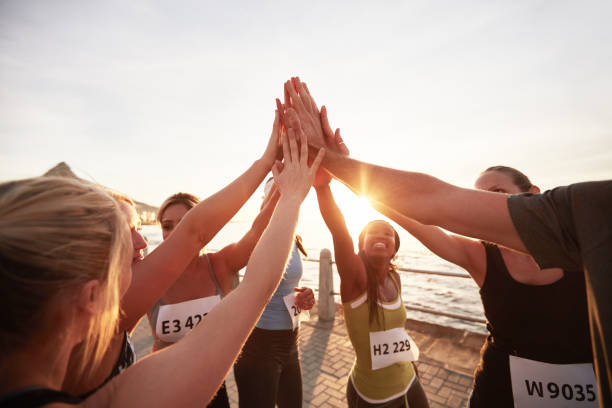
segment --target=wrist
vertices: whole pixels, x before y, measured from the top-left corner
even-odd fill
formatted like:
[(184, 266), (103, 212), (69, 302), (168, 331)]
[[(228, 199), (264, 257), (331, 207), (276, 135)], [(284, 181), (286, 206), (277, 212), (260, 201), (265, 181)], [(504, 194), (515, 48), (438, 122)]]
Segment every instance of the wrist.
[(266, 172), (270, 171), (271, 168), (274, 163), (274, 162), (273, 158), (272, 160), (266, 157), (266, 155), (264, 155), (258, 159), (254, 162), (253, 166), (260, 168)]
[(288, 207), (290, 208), (293, 207), (299, 208), (302, 202), (303, 201), (298, 194), (281, 194), (277, 206)]

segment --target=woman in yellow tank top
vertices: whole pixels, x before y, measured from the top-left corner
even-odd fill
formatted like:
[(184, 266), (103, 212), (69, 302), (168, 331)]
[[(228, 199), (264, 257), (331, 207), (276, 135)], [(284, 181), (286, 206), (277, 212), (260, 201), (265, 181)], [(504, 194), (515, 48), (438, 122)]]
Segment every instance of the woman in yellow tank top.
[(400, 278), (391, 262), (397, 252), (400, 243), (398, 234), (388, 222), (379, 220), (368, 223), (359, 236), (359, 246), (357, 254), (342, 214), (334, 200), (329, 185), (331, 178), (321, 169), (314, 183), (321, 213), (333, 237), (336, 264), (341, 282), (341, 296), (348, 335), (355, 350), (356, 358), (347, 383), (347, 402), (349, 407), (428, 407), (428, 401), (415, 373), (413, 363), (418, 357), (418, 349), (405, 330), (406, 312), (402, 301)]

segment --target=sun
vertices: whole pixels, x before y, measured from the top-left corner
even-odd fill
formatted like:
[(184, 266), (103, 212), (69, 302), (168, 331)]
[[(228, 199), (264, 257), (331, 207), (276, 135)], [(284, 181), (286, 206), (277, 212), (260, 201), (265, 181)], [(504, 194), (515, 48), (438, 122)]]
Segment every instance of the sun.
[(337, 203), (344, 216), (348, 230), (352, 237), (357, 237), (366, 224), (373, 220), (380, 219), (389, 220), (373, 208), (366, 197), (358, 196), (341, 183), (332, 183), (331, 188)]

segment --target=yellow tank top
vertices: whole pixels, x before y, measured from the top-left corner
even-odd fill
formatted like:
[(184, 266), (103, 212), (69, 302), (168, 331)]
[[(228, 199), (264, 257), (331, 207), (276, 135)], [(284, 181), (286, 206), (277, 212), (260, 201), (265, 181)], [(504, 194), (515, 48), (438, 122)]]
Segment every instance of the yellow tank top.
[(406, 393), (415, 377), (414, 367), (411, 362), (396, 362), (389, 366), (372, 371), (372, 360), (370, 352), (370, 332), (378, 332), (398, 328), (405, 328), (406, 313), (397, 282), (391, 273), (392, 279), (397, 289), (398, 294), (397, 299), (391, 302), (378, 302), (378, 319), (369, 324), (369, 301), (367, 297), (367, 291), (357, 299), (351, 302), (343, 303), (345, 320), (349, 337), (355, 351), (356, 357), (350, 374), (350, 378), (358, 394), (366, 401), (372, 403), (383, 403), (396, 398)]

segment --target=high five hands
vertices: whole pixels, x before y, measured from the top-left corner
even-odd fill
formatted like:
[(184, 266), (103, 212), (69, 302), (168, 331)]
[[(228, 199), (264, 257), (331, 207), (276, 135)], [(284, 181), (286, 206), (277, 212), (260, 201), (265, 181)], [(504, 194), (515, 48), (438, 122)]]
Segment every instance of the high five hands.
[(300, 146), (298, 146), (294, 129), (289, 128), (282, 135), (283, 163), (277, 160), (272, 167), (275, 184), (281, 195), (281, 201), (285, 198), (292, 197), (296, 199), (300, 202), (305, 198), (314, 180), (315, 175), (325, 153), (325, 149), (321, 148), (318, 153), (311, 166), (308, 165), (308, 148), (305, 133), (300, 131)]
[[(301, 140), (301, 134), (305, 135), (309, 145), (317, 149), (324, 147), (341, 155), (348, 156), (349, 151), (340, 134), (339, 128), (334, 132), (329, 124), (326, 107), (322, 106), (319, 110), (305, 83), (300, 81), (298, 77), (293, 77), (284, 83), (284, 104), (276, 98), (277, 110), (282, 132), (288, 132), (290, 128)], [(328, 184), (331, 180), (331, 176), (321, 167), (317, 173), (314, 182), (315, 187)]]

